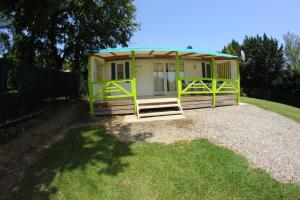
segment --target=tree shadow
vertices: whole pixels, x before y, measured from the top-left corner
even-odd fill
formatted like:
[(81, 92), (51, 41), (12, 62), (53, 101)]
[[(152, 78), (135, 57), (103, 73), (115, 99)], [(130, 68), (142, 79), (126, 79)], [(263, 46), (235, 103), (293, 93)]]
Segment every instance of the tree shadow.
[[(79, 170), (83, 170), (88, 166), (95, 165), (98, 171), (97, 172), (99, 175), (104, 174), (114, 176), (123, 171), (128, 167), (128, 164), (122, 160), (123, 157), (134, 156), (131, 147), (132, 142), (127, 142), (119, 140), (117, 137), (108, 134), (110, 130), (106, 126), (98, 125), (95, 125), (71, 130), (62, 141), (54, 145), (41, 154), (40, 158), (26, 170), (23, 180), (20, 184), (13, 189), (12, 199), (43, 199), (48, 200), (51, 196), (58, 192), (58, 188), (52, 185), (51, 184), (56, 176), (61, 173), (68, 171)], [(130, 124), (125, 125), (112, 125), (116, 130), (120, 132), (130, 132)], [(140, 135), (139, 138), (144, 138), (149, 137), (149, 133), (145, 133), (145, 136)], [(101, 167), (98, 167), (100, 163)]]

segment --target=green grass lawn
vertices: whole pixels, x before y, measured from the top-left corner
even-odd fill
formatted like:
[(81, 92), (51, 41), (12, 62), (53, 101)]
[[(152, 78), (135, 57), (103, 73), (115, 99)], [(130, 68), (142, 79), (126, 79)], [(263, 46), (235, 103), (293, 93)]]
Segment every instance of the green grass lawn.
[(278, 113), (279, 114), (294, 120), (300, 123), (300, 109), (296, 107), (290, 106), (288, 105), (275, 102), (258, 99), (246, 97), (241, 97), (241, 101), (247, 103), (252, 104), (267, 110)]
[(213, 144), (205, 140), (196, 140), (189, 142), (180, 142), (168, 145), (156, 143), (138, 142), (131, 144), (121, 142), (106, 133), (104, 127), (90, 127), (70, 132), (64, 140), (49, 149), (41, 155), (40, 159), (27, 170), (25, 177), (15, 195), (14, 199), (49, 199), (53, 200), (62, 199), (69, 199), (73, 200), (82, 199), (86, 200), (107, 199), (111, 200), (118, 199), (215, 199), (300, 199), (300, 186), (280, 183), (271, 178), (267, 173), (261, 170), (251, 168), (245, 158), (231, 151)]

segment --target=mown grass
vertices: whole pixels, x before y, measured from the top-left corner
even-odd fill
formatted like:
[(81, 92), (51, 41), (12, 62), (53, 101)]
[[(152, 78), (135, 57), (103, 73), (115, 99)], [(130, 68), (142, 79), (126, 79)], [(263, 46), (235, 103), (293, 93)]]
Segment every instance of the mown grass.
[(97, 126), (71, 131), (63, 141), (44, 152), (39, 160), (28, 169), (22, 182), (14, 194), (14, 199), (49, 199), (53, 200), (82, 199), (86, 200), (95, 199), (201, 199), (300, 199), (300, 185), (284, 184), (274, 180), (265, 171), (251, 168), (245, 158), (231, 151), (213, 144), (206, 140), (196, 140), (189, 142), (180, 142), (168, 145), (156, 143), (138, 142), (130, 144), (122, 142), (109, 135), (103, 127)]
[(241, 97), (241, 101), (247, 103), (252, 104), (264, 109), (274, 112), (289, 118), (295, 120), (295, 121), (300, 123), (300, 108), (295, 107), (280, 103), (264, 100), (246, 97)]

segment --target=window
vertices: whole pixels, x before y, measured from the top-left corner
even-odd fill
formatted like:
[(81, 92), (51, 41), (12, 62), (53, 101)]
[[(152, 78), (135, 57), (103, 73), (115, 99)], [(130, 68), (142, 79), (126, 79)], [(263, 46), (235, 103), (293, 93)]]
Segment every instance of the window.
[(217, 78), (226, 79), (231, 79), (231, 65), (230, 61), (226, 62), (217, 64)]
[(117, 79), (124, 79), (125, 75), (124, 77), (124, 64), (117, 64), (117, 68), (116, 73), (117, 71), (117, 77), (116, 75)]
[(95, 69), (97, 69), (96, 72), (96, 76), (95, 74), (96, 78), (96, 79), (93, 80), (102, 80), (103, 79), (102, 74), (103, 76), (103, 68), (104, 67), (100, 66)]
[(130, 77), (129, 62), (122, 62), (120, 63), (111, 63), (111, 80), (125, 79), (129, 79)]
[(184, 77), (184, 62), (181, 62), (180, 65), (180, 77)]
[(205, 78), (211, 78), (212, 77), (212, 73), (211, 64), (207, 63), (202, 63), (202, 77)]

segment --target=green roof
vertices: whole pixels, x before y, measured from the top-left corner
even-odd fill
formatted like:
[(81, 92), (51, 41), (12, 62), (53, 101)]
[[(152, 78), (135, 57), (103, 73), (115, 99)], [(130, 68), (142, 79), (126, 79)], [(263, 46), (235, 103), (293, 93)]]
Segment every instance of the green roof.
[(110, 53), (125, 52), (129, 52), (134, 51), (138, 53), (138, 51), (166, 51), (171, 52), (171, 51), (187, 53), (192, 53), (206, 55), (206, 54), (212, 56), (223, 57), (234, 58), (238, 58), (240, 57), (228, 54), (220, 53), (212, 51), (206, 51), (195, 49), (177, 48), (168, 48), (152, 47), (154, 48), (148, 47), (127, 47), (125, 48), (111, 48), (95, 50), (88, 50), (85, 52), (90, 53)]

